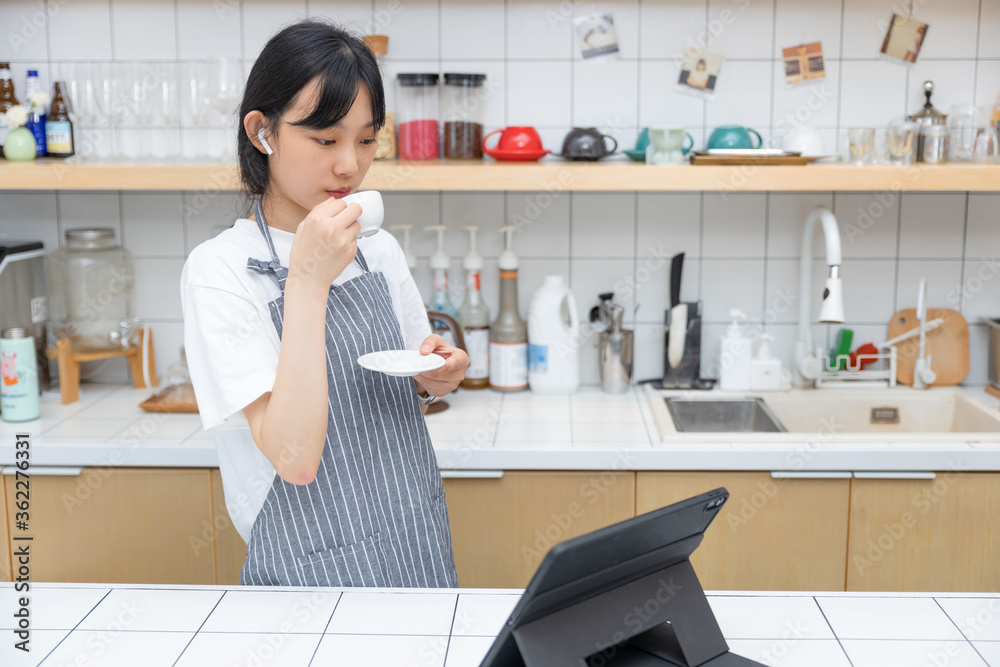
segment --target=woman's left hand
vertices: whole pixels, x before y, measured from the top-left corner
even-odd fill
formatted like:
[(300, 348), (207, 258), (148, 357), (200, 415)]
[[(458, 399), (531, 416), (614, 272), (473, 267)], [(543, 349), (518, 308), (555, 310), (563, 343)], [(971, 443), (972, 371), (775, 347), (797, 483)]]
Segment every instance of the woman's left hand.
[(435, 370), (419, 374), (414, 379), (432, 396), (444, 396), (456, 388), (464, 377), (470, 362), (466, 352), (456, 347), (448, 345), (439, 334), (432, 334), (423, 341), (420, 350), (422, 354), (435, 353), (445, 358), (445, 365)]

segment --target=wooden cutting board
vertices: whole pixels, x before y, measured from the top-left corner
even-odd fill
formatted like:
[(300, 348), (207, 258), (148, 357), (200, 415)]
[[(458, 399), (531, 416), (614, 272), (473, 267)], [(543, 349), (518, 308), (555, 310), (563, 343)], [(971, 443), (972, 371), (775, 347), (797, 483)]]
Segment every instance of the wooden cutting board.
[[(938, 375), (933, 385), (956, 385), (966, 378), (969, 370), (969, 330), (967, 321), (959, 312), (949, 309), (927, 309), (927, 322), (942, 317), (945, 323), (936, 329), (926, 333), (926, 353), (931, 356), (931, 368)], [(912, 385), (915, 362), (919, 353), (919, 335), (897, 344), (897, 381), (902, 384)], [(896, 312), (888, 324), (888, 338), (893, 338), (919, 326), (915, 309), (906, 309)]]
[(146, 412), (167, 413), (199, 413), (192, 384), (190, 383), (170, 385), (141, 403), (138, 406)]

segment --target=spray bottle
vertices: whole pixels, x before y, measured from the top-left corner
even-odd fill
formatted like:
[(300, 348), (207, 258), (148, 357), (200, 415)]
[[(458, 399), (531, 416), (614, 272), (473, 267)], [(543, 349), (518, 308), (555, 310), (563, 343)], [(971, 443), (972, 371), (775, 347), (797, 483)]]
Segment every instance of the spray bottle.
[(483, 259), (476, 249), (476, 234), (479, 228), (477, 225), (467, 225), (462, 228), (470, 234), (470, 248), (463, 260), (463, 268), (466, 274), (466, 287), (464, 299), (459, 311), (459, 321), (462, 328), (466, 351), (471, 362), (465, 376), (460, 385), (468, 389), (481, 389), (489, 387), (489, 309), (483, 301), (481, 293), (480, 277), (483, 266)]
[(402, 232), (402, 242), (401, 244), (407, 266), (412, 274), (416, 266), (416, 256), (412, 251), (410, 245), (410, 232), (412, 228), (412, 224), (397, 224), (390, 227), (390, 231), (394, 231), (398, 230)]
[(518, 314), (517, 283), (518, 259), (512, 249), (513, 233), (517, 226), (509, 224), (501, 227), (497, 232), (504, 235), (504, 249), (499, 258), (500, 280), (500, 306), (498, 314), (489, 331), (490, 350), (489, 357), (489, 376), (490, 386), (494, 389), (507, 392), (522, 391), (528, 388), (528, 359), (527, 326)]

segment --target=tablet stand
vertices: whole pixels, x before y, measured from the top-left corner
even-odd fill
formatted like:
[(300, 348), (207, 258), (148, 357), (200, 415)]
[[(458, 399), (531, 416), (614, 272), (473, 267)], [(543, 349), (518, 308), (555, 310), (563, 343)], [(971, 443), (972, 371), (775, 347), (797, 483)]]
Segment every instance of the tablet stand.
[(758, 663), (731, 653), (689, 560), (685, 559), (661, 570), (514, 628), (512, 632), (525, 667), (763, 667)]

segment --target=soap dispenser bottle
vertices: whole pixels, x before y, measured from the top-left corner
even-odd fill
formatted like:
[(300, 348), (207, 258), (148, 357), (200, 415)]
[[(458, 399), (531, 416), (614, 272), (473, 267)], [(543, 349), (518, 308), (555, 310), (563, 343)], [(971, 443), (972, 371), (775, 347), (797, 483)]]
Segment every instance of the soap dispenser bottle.
[(747, 391), (750, 387), (750, 369), (752, 357), (752, 341), (743, 334), (740, 322), (746, 319), (745, 313), (735, 309), (730, 311), (730, 317), (732, 321), (721, 341), (719, 384), (721, 391)]
[(754, 391), (778, 391), (782, 389), (783, 381), (783, 372), (781, 360), (772, 357), (769, 343), (775, 339), (771, 334), (761, 334), (761, 343), (756, 357), (752, 360), (750, 370), (750, 389)]
[(411, 224), (405, 223), (403, 224), (396, 224), (389, 227), (390, 231), (400, 231), (403, 239), (401, 245), (407, 266), (412, 274), (417, 265), (416, 255), (412, 252), (410, 244), (410, 232), (412, 228)]
[(463, 259), (463, 267), (466, 279), (466, 288), (463, 302), (459, 310), (459, 322), (462, 329), (466, 351), (471, 362), (461, 383), (461, 387), (469, 389), (483, 389), (489, 387), (489, 310), (482, 298), (480, 278), (483, 267), (483, 258), (476, 250), (476, 234), (479, 228), (477, 225), (467, 225), (462, 228), (469, 233), (469, 250)]
[(500, 292), (500, 305), (498, 314), (490, 329), (489, 375), (491, 388), (505, 392), (522, 391), (528, 389), (528, 357), (527, 326), (518, 313), (517, 285), (518, 259), (512, 249), (514, 225), (509, 224), (501, 227), (497, 232), (504, 236), (504, 249), (499, 258)]
[(430, 259), (430, 265), (433, 272), (433, 285), (434, 293), (428, 306), (428, 310), (442, 313), (457, 320), (459, 315), (449, 296), (449, 278), (450, 260), (444, 250), (444, 234), (447, 229), (445, 225), (432, 225), (425, 227), (426, 231), (437, 233), (437, 249)]

